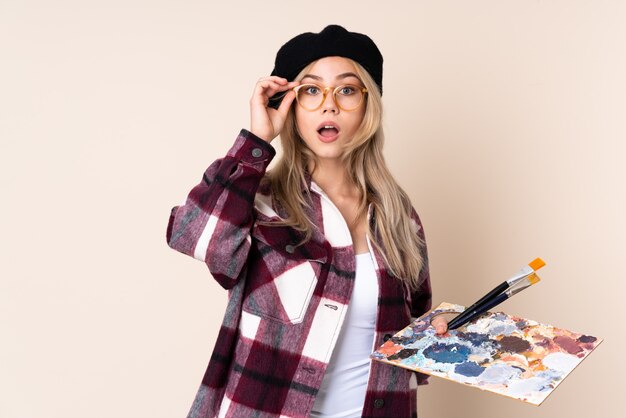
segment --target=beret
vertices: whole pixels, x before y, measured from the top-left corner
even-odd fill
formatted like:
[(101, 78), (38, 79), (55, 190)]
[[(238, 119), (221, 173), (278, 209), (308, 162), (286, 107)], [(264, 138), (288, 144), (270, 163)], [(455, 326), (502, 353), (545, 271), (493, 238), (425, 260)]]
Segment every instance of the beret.
[[(296, 36), (283, 45), (277, 52), (274, 68), (271, 75), (285, 78), (289, 81), (293, 81), (299, 72), (308, 64), (320, 58), (331, 56), (339, 56), (352, 59), (362, 65), (372, 77), (376, 83), (382, 96), (383, 57), (373, 40), (364, 34), (348, 31), (342, 26), (333, 24), (326, 26), (320, 33), (306, 32)], [(270, 106), (277, 109), (285, 92), (279, 92), (270, 99)]]

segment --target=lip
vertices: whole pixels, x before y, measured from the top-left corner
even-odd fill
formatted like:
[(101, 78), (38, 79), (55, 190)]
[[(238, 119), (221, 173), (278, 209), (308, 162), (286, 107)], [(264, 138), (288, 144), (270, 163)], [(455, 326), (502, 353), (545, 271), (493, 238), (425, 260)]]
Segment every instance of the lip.
[(330, 120), (326, 120), (328, 121), (322, 121), (324, 122), (320, 123), (316, 129), (318, 130), (325, 126), (332, 126), (336, 128), (338, 132), (339, 131), (340, 131), (339, 125), (337, 123)]
[[(317, 130), (318, 139), (323, 142), (327, 143), (334, 142), (338, 137), (340, 133), (340, 128), (338, 124), (332, 121), (324, 121), (318, 125)], [(319, 132), (320, 129), (325, 126), (331, 126), (335, 128), (337, 130), (337, 134), (333, 136), (328, 137), (322, 136)]]

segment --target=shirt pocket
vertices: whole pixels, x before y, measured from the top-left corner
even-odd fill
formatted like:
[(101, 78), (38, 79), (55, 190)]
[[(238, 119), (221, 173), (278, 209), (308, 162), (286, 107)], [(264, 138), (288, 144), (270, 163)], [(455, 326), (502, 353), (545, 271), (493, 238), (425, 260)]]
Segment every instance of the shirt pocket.
[(248, 312), (269, 320), (277, 321), (284, 324), (298, 324), (304, 321), (308, 307), (313, 296), (323, 264), (327, 259), (326, 248), (321, 244), (309, 242), (300, 246), (296, 246), (300, 236), (292, 227), (280, 226), (255, 225), (252, 230), (252, 238), (253, 260), (249, 265), (242, 309)]

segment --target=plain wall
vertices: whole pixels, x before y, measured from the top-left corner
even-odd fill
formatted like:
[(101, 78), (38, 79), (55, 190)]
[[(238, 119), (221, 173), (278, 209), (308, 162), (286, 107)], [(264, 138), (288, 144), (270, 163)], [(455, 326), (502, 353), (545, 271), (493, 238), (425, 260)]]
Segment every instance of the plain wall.
[(546, 260), (541, 283), (500, 306), (506, 312), (606, 339), (539, 407), (435, 378), (418, 392), (420, 417), (623, 417), (624, 336), (621, 332), (624, 285), (626, 89), (626, 1), (403, 1), (233, 2), (140, 0), (74, 1), (0, 0), (0, 173), (2, 180), (0, 267), (0, 418), (185, 417), (211, 355), (228, 294), (211, 278), (204, 264), (169, 249), (164, 238), (171, 207), (181, 203), (211, 162), (225, 154), (241, 128), (249, 128), (249, 99), (257, 79), (270, 73), (277, 49), (292, 36), (336, 23), (373, 37), (384, 55), (385, 155), (393, 174), (409, 194), (425, 225), (435, 301), (468, 304), (537, 256)]

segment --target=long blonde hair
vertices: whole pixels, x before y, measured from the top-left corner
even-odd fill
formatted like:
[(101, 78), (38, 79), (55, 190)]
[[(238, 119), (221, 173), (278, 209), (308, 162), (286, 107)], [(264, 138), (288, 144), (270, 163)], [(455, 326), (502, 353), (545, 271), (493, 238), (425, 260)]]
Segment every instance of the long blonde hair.
[[(348, 171), (349, 177), (358, 189), (359, 199), (356, 222), (366, 216), (368, 204), (373, 203), (375, 225), (368, 225), (368, 234), (372, 243), (381, 253), (391, 274), (406, 283), (410, 289), (416, 289), (420, 286), (419, 274), (426, 261), (422, 253), (425, 244), (416, 231), (416, 226), (411, 218), (412, 208), (409, 197), (393, 178), (385, 162), (382, 150), (384, 141), (382, 125), (382, 102), (380, 93), (374, 81), (367, 71), (357, 62), (351, 60), (357, 74), (368, 90), (365, 114), (361, 124), (350, 141), (345, 144), (341, 159)], [(312, 237), (312, 223), (303, 209), (310, 206), (309, 196), (305, 195), (302, 189), (307, 165), (311, 160), (317, 168), (317, 157), (306, 145), (298, 133), (294, 109), (297, 104), (294, 100), (280, 134), (283, 153), (281, 157), (267, 175), (271, 183), (272, 193), (289, 215), (282, 224), (291, 226), (304, 233), (303, 243)], [(302, 70), (294, 79), (299, 81), (316, 62), (315, 60)]]

